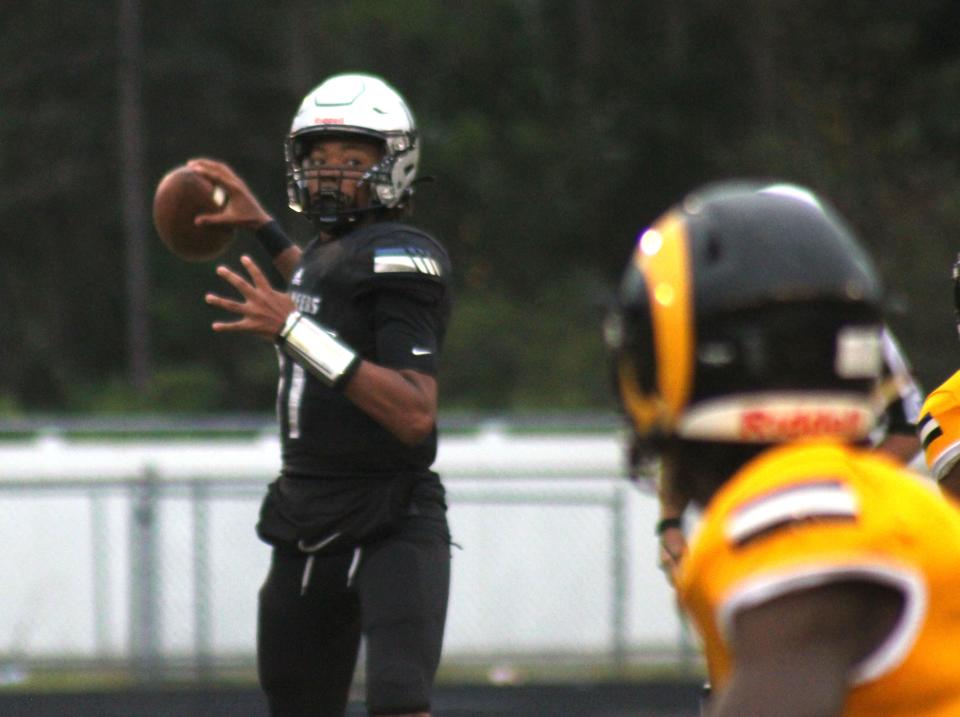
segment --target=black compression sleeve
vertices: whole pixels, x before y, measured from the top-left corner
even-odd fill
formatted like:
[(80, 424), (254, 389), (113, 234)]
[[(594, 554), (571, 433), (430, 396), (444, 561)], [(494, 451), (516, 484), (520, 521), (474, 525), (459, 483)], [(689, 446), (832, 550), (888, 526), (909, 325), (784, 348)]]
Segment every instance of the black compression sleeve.
[(276, 220), (272, 220), (256, 230), (255, 234), (257, 239), (273, 259), (294, 244), (287, 236), (280, 225)]

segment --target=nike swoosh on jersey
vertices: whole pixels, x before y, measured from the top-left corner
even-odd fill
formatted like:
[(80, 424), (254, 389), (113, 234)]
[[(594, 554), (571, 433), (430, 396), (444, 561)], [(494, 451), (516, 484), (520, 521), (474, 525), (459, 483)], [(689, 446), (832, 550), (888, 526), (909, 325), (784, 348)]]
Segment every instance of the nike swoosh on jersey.
[(414, 347), (411, 349), (411, 353), (416, 356), (428, 355), (434, 353), (430, 349), (418, 347)]

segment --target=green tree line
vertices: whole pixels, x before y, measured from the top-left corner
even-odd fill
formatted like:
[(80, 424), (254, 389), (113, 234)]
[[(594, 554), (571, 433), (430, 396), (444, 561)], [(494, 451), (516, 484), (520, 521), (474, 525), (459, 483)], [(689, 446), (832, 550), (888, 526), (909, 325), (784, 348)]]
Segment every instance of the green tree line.
[[(202, 302), (205, 291), (222, 288), (210, 264), (186, 264), (166, 252), (149, 223), (152, 188), (167, 170), (193, 156), (213, 156), (233, 164), (298, 241), (309, 239), (310, 226), (286, 210), (282, 142), (297, 103), (317, 82), (338, 71), (364, 71), (382, 75), (408, 97), (424, 138), (421, 171), (437, 180), (418, 189), (415, 220), (444, 240), (454, 259), (456, 304), (441, 379), (444, 407), (485, 410), (610, 408), (612, 403), (600, 330), (602, 312), (639, 231), (693, 186), (728, 177), (776, 178), (804, 183), (831, 198), (870, 246), (888, 283), (892, 323), (927, 389), (944, 379), (958, 364), (949, 272), (960, 243), (954, 240), (960, 214), (960, 5), (952, 0), (782, 0), (459, 0), (282, 0), (276, 3), (193, 0), (62, 3), (40, 0), (0, 8), (0, 317), (0, 416), (44, 412), (263, 411), (273, 402), (276, 365), (272, 347), (245, 337), (214, 336), (209, 326), (217, 313)], [(242, 251), (267, 261), (250, 236), (241, 235), (222, 260), (233, 265)]]

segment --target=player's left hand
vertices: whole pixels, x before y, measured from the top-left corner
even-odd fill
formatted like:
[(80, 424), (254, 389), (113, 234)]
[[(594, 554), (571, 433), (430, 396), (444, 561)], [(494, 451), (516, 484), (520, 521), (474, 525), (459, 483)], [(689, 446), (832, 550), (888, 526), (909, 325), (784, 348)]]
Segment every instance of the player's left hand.
[(240, 260), (250, 277), (250, 281), (223, 265), (217, 267), (216, 273), (229, 284), (243, 297), (244, 301), (237, 301), (211, 293), (206, 294), (205, 301), (209, 304), (239, 315), (239, 320), (229, 322), (217, 321), (212, 324), (212, 330), (219, 332), (244, 332), (251, 333), (270, 341), (275, 340), (290, 313), (295, 310), (295, 305), (289, 295), (274, 289), (267, 278), (253, 260), (245, 254)]

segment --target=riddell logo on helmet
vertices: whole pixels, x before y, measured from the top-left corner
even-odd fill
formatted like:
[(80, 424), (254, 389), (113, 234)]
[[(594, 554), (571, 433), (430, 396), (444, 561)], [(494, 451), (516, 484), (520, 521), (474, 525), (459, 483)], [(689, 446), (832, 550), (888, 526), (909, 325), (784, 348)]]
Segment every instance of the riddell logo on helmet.
[(861, 412), (854, 410), (831, 411), (827, 410), (809, 410), (775, 411), (754, 410), (743, 413), (739, 435), (744, 439), (755, 441), (773, 440), (806, 436), (835, 435), (858, 435), (864, 431), (864, 417)]
[(341, 125), (345, 124), (345, 120), (341, 117), (342, 118), (315, 118), (314, 123), (317, 124), (328, 124)]

